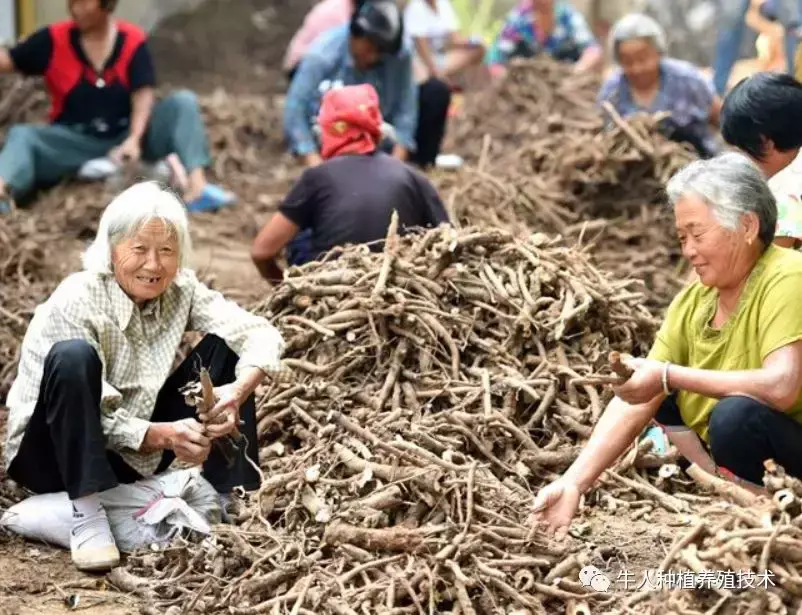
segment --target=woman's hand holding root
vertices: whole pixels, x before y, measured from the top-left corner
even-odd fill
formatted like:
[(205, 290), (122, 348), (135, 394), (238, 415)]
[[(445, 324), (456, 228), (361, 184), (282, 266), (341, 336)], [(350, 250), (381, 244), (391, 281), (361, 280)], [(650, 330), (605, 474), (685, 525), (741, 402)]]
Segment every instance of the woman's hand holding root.
[(172, 450), (178, 460), (193, 465), (200, 465), (206, 461), (211, 449), (211, 439), (205, 435), (203, 425), (194, 419), (190, 418), (168, 423), (152, 423), (146, 433), (140, 452), (153, 452), (161, 450)]
[(207, 413), (202, 413), (198, 416), (205, 427), (205, 434), (212, 439), (217, 439), (233, 433), (238, 429), (240, 419), (239, 412), (242, 401), (238, 388), (233, 383), (214, 388), (215, 400), (215, 406)]

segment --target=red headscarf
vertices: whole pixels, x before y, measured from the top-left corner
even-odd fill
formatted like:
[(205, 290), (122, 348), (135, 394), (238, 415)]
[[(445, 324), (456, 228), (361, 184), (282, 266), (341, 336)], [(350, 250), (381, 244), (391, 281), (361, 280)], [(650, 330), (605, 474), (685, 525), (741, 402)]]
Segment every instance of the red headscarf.
[(371, 84), (353, 85), (327, 91), (323, 97), (318, 119), (322, 134), (321, 154), (323, 159), (346, 154), (366, 154), (374, 152), (381, 137), (382, 119), (377, 92)]

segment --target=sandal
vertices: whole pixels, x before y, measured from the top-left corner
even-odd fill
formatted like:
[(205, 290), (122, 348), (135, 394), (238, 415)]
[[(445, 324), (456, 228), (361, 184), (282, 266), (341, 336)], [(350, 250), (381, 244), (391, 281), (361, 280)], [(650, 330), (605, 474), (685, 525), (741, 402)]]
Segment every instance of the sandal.
[(206, 184), (200, 196), (187, 204), (188, 211), (193, 213), (206, 212), (213, 212), (236, 203), (236, 196), (216, 185), (212, 184)]

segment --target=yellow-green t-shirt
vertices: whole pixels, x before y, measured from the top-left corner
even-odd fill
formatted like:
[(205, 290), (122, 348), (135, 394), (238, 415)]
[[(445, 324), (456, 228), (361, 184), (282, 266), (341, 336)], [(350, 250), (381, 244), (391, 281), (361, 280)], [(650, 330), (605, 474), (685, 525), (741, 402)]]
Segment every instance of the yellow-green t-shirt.
[[(758, 369), (770, 353), (802, 338), (802, 253), (772, 245), (764, 252), (751, 273), (735, 311), (718, 331), (710, 325), (717, 309), (717, 291), (697, 281), (679, 293), (670, 306), (648, 358), (699, 369), (725, 371)], [(684, 423), (707, 441), (709, 416), (718, 400), (681, 390), (678, 394), (678, 403)], [(802, 393), (788, 414), (802, 424)]]

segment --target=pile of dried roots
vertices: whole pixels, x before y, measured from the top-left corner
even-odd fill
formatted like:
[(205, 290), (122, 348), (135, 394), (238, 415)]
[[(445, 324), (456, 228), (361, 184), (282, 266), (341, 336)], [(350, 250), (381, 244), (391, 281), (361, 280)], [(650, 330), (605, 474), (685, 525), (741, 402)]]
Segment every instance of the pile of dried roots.
[(475, 162), (485, 155), (497, 159), (511, 153), (532, 140), (569, 131), (598, 132), (604, 125), (594, 101), (600, 84), (599, 76), (592, 74), (576, 74), (569, 65), (561, 64), (547, 58), (516, 59), (509, 66), (505, 77), (491, 88), (468, 99), (461, 119), (450, 128), (450, 142), (468, 161)]
[(668, 140), (659, 132), (661, 118), (643, 115), (624, 120), (607, 104), (600, 110), (595, 101), (598, 82), (592, 77), (574, 74), (566, 67), (548, 60), (529, 60), (515, 63), (496, 91), (479, 95), (455, 127), (455, 142), (464, 156), (475, 161), (457, 176), (440, 176), (437, 180), (454, 218), (464, 223), (504, 228), (518, 235), (533, 232), (558, 233), (570, 241), (579, 240), (602, 268), (645, 282), (651, 305), (656, 311), (664, 308), (684, 282), (677, 272), (680, 253), (673, 232), (673, 221), (664, 204), (664, 184), (673, 174), (696, 157), (688, 147)]
[(654, 613), (674, 612), (692, 615), (717, 612), (757, 614), (761, 613), (782, 614), (799, 611), (802, 606), (802, 578), (799, 567), (802, 556), (802, 481), (790, 476), (770, 459), (765, 464), (764, 484), (770, 497), (759, 496), (727, 480), (710, 475), (693, 465), (688, 471), (703, 490), (713, 494), (714, 501), (691, 518), (690, 529), (678, 535), (657, 569), (653, 571), (640, 591), (631, 593), (621, 604), (633, 612)]
[(25, 79), (14, 76), (0, 76), (0, 141), (4, 138), (8, 129), (15, 124), (38, 120), (44, 117), (48, 104), (46, 94), (38, 81), (31, 79)]
[(290, 270), (282, 286), (256, 311), (270, 317), (286, 337), (285, 373), (265, 390), (257, 411), (265, 485), (240, 513), (237, 526), (219, 528), (210, 542), (131, 558), (126, 572), (113, 575), (112, 581), (147, 598), (154, 610), (191, 603), (184, 612), (229, 612), (242, 615), (290, 609), (295, 613), (449, 613), (553, 612), (558, 603), (602, 599), (568, 579), (554, 580), (577, 565), (577, 557), (532, 531), (528, 522), (534, 491), (567, 467), (602, 410), (603, 400), (594, 386), (611, 347), (637, 353), (648, 347), (655, 325), (638, 293), (595, 268), (583, 254), (540, 235), (518, 240), (503, 230), (441, 228), (413, 237), (397, 238), (392, 224), (383, 254), (350, 247), (324, 262)]
[(53, 227), (45, 223), (37, 216), (14, 216), (0, 216), (0, 399), (4, 399), (14, 377), (20, 346), (34, 309), (55, 287), (60, 279), (59, 265), (52, 250), (52, 243), (56, 238)]

